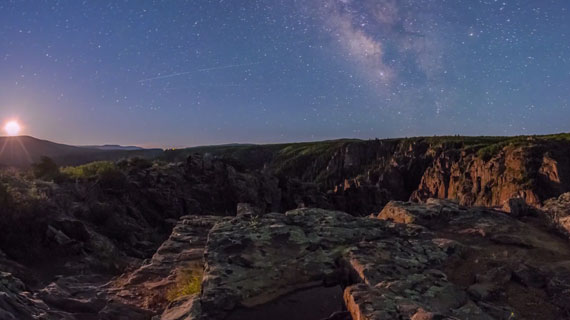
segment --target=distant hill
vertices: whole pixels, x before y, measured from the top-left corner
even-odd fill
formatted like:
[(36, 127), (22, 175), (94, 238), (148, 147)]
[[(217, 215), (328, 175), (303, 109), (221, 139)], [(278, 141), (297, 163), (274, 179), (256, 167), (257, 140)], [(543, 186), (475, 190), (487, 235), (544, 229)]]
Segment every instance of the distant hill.
[(0, 166), (9, 167), (26, 167), (33, 163), (38, 161), (43, 155), (52, 158), (58, 165), (77, 165), (94, 161), (109, 160), (117, 160), (123, 158), (135, 157), (152, 158), (159, 156), (163, 151), (160, 149), (144, 149), (136, 147), (107, 146), (81, 147), (61, 144), (28, 136), (20, 136), (16, 137), (0, 137)]
[(118, 150), (129, 151), (140, 150), (144, 150), (144, 148), (136, 146), (131, 146), (111, 145), (93, 145), (91, 146), (80, 146), (83, 148), (93, 149), (104, 150)]

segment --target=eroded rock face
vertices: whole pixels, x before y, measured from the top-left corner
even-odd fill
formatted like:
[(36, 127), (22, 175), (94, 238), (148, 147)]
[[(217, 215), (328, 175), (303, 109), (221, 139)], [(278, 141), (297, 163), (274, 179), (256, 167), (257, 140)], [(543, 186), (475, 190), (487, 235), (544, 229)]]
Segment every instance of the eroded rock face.
[(424, 201), (431, 198), (453, 199), (464, 205), (473, 206), (502, 207), (509, 199), (518, 198), (535, 208), (548, 199), (570, 191), (570, 145), (567, 141), (530, 138), (526, 141), (510, 144), (490, 144), (490, 154), (480, 153), (480, 147), (465, 145), (452, 139), (448, 142), (425, 139), (379, 140), (348, 142), (334, 145), (324, 152), (307, 155), (297, 162), (290, 159), (282, 159), (278, 156), (267, 165), (284, 175), (309, 183), (316, 183), (322, 190), (326, 190), (333, 209), (348, 212), (355, 215), (364, 215), (380, 210), (389, 200), (401, 200)]
[[(334, 317), (346, 317), (347, 313), (354, 319), (436, 319), (441, 318), (484, 319), (534, 318), (542, 316), (553, 319), (567, 313), (565, 286), (569, 279), (570, 246), (566, 242), (536, 225), (521, 222), (499, 211), (481, 208), (467, 208), (445, 200), (428, 200), (426, 204), (391, 202), (376, 216), (357, 218), (341, 212), (318, 209), (299, 209), (282, 214), (272, 213), (256, 218), (236, 218), (216, 224), (210, 232), (205, 255), (206, 263), (201, 294), (193, 298), (186, 314), (187, 319), (242, 319), (243, 314), (256, 314), (248, 311), (279, 300), (291, 293), (312, 288), (340, 285), (344, 288), (345, 313), (341, 309)], [(297, 309), (307, 308), (300, 303), (291, 305), (291, 317)], [(529, 303), (541, 304), (541, 310), (529, 307)]]
[(568, 155), (569, 147), (566, 143), (553, 142), (542, 145), (528, 145), (519, 147), (509, 146), (502, 149), (495, 155), (489, 159), (482, 158), (471, 150), (443, 149), (436, 151), (433, 162), (424, 173), (419, 185), (410, 198), (415, 201), (423, 201), (433, 197), (458, 200), (460, 204), (470, 206), (475, 205), (491, 207), (500, 207), (513, 198), (521, 199), (527, 204), (534, 207), (540, 206), (542, 202), (549, 198), (570, 190), (570, 174), (568, 163), (570, 159)]

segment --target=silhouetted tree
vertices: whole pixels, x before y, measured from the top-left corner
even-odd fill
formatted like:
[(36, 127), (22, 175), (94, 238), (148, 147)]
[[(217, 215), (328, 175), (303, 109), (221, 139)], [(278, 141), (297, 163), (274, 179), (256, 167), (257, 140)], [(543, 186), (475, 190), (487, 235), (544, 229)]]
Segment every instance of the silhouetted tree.
[(39, 162), (33, 164), (32, 167), (33, 176), (39, 179), (49, 180), (53, 180), (58, 178), (60, 174), (59, 168), (55, 162), (50, 158), (46, 156), (42, 156)]

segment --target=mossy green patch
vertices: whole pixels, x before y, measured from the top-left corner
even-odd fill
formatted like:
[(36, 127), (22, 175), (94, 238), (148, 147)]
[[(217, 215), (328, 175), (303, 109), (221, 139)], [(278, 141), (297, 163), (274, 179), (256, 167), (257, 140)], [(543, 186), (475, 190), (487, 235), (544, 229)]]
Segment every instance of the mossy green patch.
[(202, 275), (203, 275), (201, 270), (193, 269), (183, 269), (178, 273), (175, 285), (167, 291), (167, 297), (168, 301), (173, 301), (181, 297), (196, 294), (200, 292), (201, 290)]

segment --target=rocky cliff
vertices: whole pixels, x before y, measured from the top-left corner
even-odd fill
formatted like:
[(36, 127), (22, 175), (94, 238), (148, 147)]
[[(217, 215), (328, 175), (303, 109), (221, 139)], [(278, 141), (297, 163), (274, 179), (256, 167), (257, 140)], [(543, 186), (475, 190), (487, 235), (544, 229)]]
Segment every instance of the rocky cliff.
[[(443, 137), (376, 140), (340, 140), (310, 143), (260, 146), (240, 146), (199, 148), (194, 150), (210, 156), (228, 159), (247, 170), (269, 172), (279, 178), (281, 185), (294, 181), (315, 185), (319, 191), (326, 194), (333, 208), (359, 215), (365, 215), (379, 210), (390, 200), (404, 200), (421, 201), (433, 197), (455, 200), (465, 205), (502, 206), (511, 198), (520, 198), (535, 208), (548, 199), (570, 191), (570, 140), (567, 134), (548, 136), (508, 137)], [(298, 202), (311, 206), (317, 201), (308, 196)]]
[(425, 138), (359, 141), (350, 140), (270, 146), (231, 146), (222, 153), (210, 148), (204, 153), (191, 155), (178, 162), (126, 160), (113, 165), (112, 169), (84, 177), (33, 178), (28, 172), (6, 171), (0, 175), (0, 284), (5, 295), (0, 298), (0, 319), (290, 319), (292, 310), (300, 311), (294, 318), (321, 319), (425, 319), (443, 317), (465, 319), (530, 319), (541, 317), (531, 305), (542, 305), (546, 319), (565, 318), (568, 314), (566, 297), (569, 224), (570, 158), (570, 144), (565, 136), (510, 138)]
[[(570, 141), (528, 137), (521, 140), (499, 142), (488, 144), (474, 144), (478, 141), (466, 141), (452, 142), (424, 139), (393, 141), (376, 141), (347, 143), (337, 150), (328, 160), (325, 166), (310, 168), (299, 175), (301, 179), (319, 181), (321, 186), (334, 195), (338, 194), (353, 193), (356, 195), (348, 198), (363, 200), (369, 194), (383, 194), (385, 199), (424, 201), (429, 198), (438, 198), (455, 200), (464, 205), (478, 205), (490, 207), (503, 206), (510, 198), (520, 198), (530, 205), (538, 208), (545, 200), (570, 191)], [(345, 206), (344, 211), (365, 213), (364, 209), (353, 206)], [(383, 204), (380, 200), (366, 209)], [(366, 203), (371, 201), (360, 201)]]
[(420, 201), (430, 197), (454, 199), (465, 205), (501, 206), (511, 198), (523, 198), (528, 205), (539, 206), (546, 200), (569, 190), (570, 184), (570, 146), (566, 143), (549, 142), (542, 144), (532, 144), (521, 146), (506, 146), (489, 159), (482, 158), (475, 153), (467, 150), (443, 150), (435, 154), (432, 165), (426, 170), (416, 191), (412, 194), (411, 199)]

